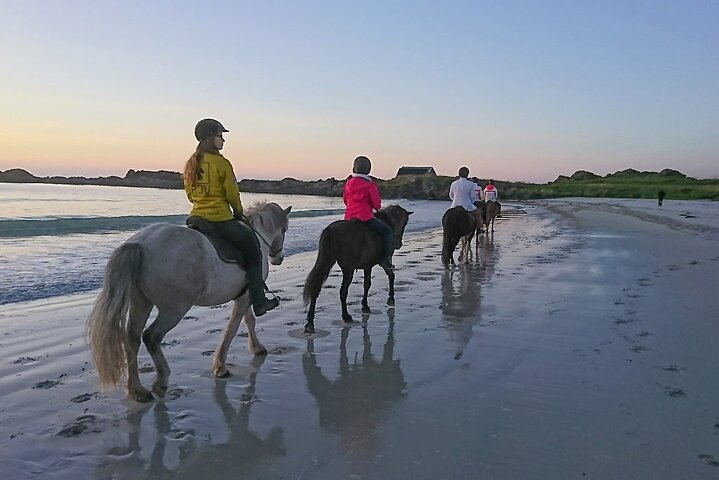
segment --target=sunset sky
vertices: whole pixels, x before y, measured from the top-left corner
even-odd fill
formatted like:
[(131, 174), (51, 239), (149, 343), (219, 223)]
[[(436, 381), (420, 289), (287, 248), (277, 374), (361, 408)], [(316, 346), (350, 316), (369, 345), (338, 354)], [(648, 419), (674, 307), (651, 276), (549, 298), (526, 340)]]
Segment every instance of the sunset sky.
[(0, 30), (0, 170), (23, 168), (37, 175), (123, 175), (129, 169), (180, 171), (196, 145), (193, 125), (204, 116), (218, 118), (229, 130), (225, 151), (239, 178), (345, 178), (356, 155), (363, 154), (373, 159), (373, 175), (391, 179), (401, 165), (432, 166), (441, 174), (452, 175), (465, 164), (473, 175), (502, 180), (544, 182), (585, 169), (601, 175), (628, 168), (657, 171), (669, 167), (698, 178), (719, 178), (719, 0), (585, 1), (283, 1), (9, 1), (1, 1), (3, 26)]

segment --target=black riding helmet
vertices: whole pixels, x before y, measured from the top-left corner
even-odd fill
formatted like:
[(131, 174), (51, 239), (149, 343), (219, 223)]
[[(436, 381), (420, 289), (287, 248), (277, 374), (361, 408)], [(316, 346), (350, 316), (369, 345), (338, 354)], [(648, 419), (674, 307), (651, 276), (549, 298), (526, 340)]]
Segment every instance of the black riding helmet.
[(359, 156), (354, 160), (353, 167), (353, 173), (360, 174), (369, 175), (371, 168), (371, 162), (368, 157), (363, 156)]
[(198, 122), (195, 127), (195, 136), (198, 141), (202, 141), (214, 135), (218, 135), (224, 132), (229, 132), (220, 122), (214, 119), (206, 118)]

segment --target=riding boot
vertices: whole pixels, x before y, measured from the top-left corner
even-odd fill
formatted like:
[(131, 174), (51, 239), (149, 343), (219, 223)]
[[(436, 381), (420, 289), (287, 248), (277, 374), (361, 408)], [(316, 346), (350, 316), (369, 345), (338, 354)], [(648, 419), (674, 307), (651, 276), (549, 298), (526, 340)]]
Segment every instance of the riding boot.
[(256, 317), (262, 316), (268, 311), (272, 310), (279, 305), (279, 301), (276, 297), (269, 299), (264, 296), (264, 281), (262, 277), (262, 269), (260, 265), (248, 267), (247, 271), (248, 287), (253, 308)]

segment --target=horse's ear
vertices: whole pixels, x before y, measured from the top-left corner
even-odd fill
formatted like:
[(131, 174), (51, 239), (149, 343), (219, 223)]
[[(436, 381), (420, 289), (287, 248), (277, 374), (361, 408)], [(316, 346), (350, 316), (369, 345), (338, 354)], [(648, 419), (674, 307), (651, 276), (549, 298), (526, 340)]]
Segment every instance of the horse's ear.
[(407, 214), (408, 216), (414, 213), (413, 211), (408, 211)]
[(288, 216), (292, 208), (292, 206), (290, 206), (285, 209), (284, 210), (286, 216)]

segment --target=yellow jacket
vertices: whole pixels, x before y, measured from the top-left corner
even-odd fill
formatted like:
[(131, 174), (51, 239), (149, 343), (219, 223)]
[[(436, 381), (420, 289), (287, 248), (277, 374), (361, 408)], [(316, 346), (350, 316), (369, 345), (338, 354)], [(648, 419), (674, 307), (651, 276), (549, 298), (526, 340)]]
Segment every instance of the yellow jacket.
[(198, 216), (210, 221), (225, 221), (234, 218), (229, 206), (238, 214), (243, 212), (236, 179), (231, 163), (220, 154), (204, 153), (200, 162), (200, 177), (193, 186), (185, 180), (184, 185), (187, 197), (193, 205), (190, 215)]

